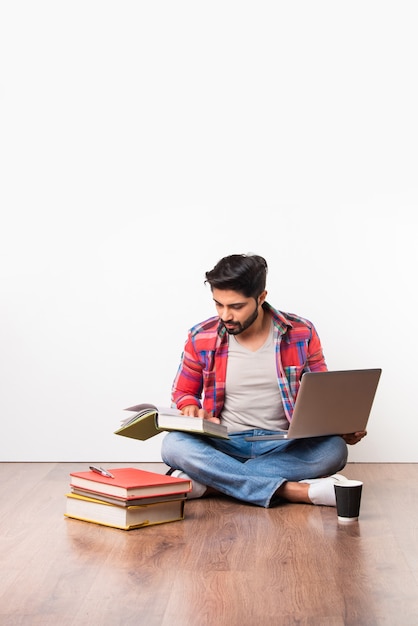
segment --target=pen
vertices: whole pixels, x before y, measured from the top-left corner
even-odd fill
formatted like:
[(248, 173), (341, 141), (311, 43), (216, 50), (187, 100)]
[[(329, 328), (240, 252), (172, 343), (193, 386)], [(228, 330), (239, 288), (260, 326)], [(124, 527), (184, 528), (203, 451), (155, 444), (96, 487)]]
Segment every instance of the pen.
[(91, 465), (90, 464), (89, 469), (92, 470), (92, 471), (102, 475), (110, 478), (114, 478), (114, 476), (109, 472), (103, 468), (102, 467), (98, 467)]

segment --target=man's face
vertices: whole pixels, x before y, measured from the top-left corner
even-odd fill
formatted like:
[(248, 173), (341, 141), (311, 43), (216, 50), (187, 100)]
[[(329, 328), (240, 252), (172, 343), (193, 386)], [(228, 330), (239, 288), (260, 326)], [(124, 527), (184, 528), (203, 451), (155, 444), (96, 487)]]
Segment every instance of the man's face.
[(237, 335), (241, 333), (251, 326), (258, 317), (259, 307), (265, 299), (263, 294), (257, 299), (251, 297), (247, 298), (238, 292), (230, 290), (222, 290), (214, 288), (212, 293), (217, 312), (228, 333), (232, 335)]

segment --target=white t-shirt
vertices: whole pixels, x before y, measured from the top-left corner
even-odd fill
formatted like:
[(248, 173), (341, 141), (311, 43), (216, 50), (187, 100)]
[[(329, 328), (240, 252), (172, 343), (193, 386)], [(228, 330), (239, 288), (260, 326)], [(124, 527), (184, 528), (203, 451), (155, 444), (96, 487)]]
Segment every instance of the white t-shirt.
[(273, 335), (273, 324), (271, 324), (269, 335), (264, 345), (255, 352), (248, 349), (241, 345), (232, 334), (229, 338), (228, 357), (226, 378), (225, 401), (221, 416), (221, 422), (226, 425), (230, 433), (253, 429), (278, 430), (287, 430), (289, 425), (284, 412), (278, 382)]

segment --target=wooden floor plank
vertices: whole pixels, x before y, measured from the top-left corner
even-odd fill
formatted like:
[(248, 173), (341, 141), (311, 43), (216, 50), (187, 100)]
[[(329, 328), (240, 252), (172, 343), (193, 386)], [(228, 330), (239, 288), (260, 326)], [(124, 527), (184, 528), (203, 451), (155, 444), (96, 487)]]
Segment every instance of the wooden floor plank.
[[(127, 532), (66, 518), (63, 514), (70, 472), (85, 469), (85, 463), (0, 463), (0, 624), (7, 626), (33, 625), (52, 626), (123, 626), (143, 624), (147, 626), (252, 626), (259, 623), (322, 625), (417, 625), (418, 618), (418, 464), (349, 464), (343, 474), (364, 480), (360, 521), (350, 525), (338, 524), (335, 508), (287, 504), (271, 509), (250, 506), (223, 496), (186, 502), (185, 520)], [(132, 464), (153, 471), (165, 471), (162, 465)]]

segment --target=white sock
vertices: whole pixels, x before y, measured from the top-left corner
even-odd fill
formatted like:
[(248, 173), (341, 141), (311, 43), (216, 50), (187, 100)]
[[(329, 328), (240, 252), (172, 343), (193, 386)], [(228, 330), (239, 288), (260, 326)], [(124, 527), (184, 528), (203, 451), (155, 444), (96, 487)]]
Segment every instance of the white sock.
[(176, 470), (170, 475), (188, 480), (191, 480), (192, 484), (192, 490), (187, 493), (187, 499), (193, 499), (202, 497), (207, 490), (207, 486), (200, 483), (190, 478), (187, 474), (180, 470)]
[(308, 495), (313, 504), (317, 505), (332, 506), (336, 506), (336, 501), (334, 487), (334, 483), (341, 482), (348, 480), (342, 474), (336, 474), (335, 475), (323, 478), (301, 480), (300, 483), (309, 483)]

